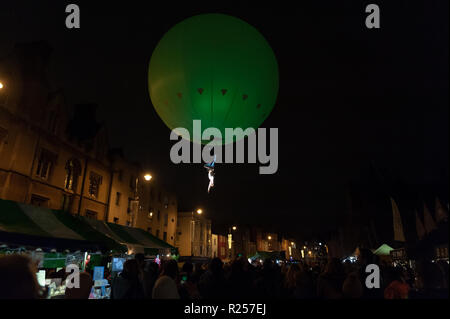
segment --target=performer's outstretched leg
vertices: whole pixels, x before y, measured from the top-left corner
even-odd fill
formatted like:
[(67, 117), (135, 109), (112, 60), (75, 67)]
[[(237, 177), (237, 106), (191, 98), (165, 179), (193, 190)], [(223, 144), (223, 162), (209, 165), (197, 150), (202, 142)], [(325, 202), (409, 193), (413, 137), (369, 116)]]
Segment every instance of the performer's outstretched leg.
[(209, 181), (208, 192), (209, 193), (211, 188), (214, 186), (214, 176), (213, 169), (209, 169), (208, 172)]

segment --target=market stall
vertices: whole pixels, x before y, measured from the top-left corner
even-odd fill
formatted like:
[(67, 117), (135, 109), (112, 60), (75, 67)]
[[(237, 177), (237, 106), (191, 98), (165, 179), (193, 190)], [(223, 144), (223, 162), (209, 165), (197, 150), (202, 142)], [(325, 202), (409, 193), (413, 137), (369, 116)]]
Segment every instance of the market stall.
[(380, 260), (385, 262), (390, 263), (392, 262), (391, 253), (392, 250), (393, 252), (393, 248), (386, 244), (383, 244), (376, 249), (372, 251), (374, 255), (378, 256)]
[(99, 232), (105, 234), (116, 241), (124, 245), (128, 248), (128, 254), (131, 255), (138, 253), (142, 253), (148, 256), (152, 256), (156, 257), (158, 255), (162, 256), (173, 255), (177, 253), (177, 249), (147, 232), (139, 228), (129, 227), (97, 220), (85, 218), (83, 217), (86, 223)]
[(47, 292), (47, 298), (64, 297), (65, 287), (66, 266), (75, 264), (79, 270), (93, 273), (96, 267), (106, 268), (109, 255), (124, 255), (127, 251), (127, 247), (91, 227), (82, 217), (74, 216), (66, 212), (57, 211), (46, 208), (33, 206), (0, 199), (0, 256), (12, 254), (23, 254), (29, 256), (38, 268), (37, 277), (40, 284)]

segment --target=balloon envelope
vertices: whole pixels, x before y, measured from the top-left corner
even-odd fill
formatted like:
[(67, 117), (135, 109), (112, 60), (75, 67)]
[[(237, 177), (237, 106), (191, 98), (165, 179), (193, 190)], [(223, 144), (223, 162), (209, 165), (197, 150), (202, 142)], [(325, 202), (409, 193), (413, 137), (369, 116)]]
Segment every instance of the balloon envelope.
[[(256, 130), (270, 113), (274, 106), (278, 91), (278, 66), (274, 53), (265, 39), (256, 29), (240, 19), (222, 14), (204, 14), (189, 18), (177, 24), (165, 34), (156, 47), (150, 61), (148, 78), (149, 91), (152, 103), (160, 117), (171, 130), (180, 127), (189, 130), (191, 141), (194, 136), (193, 132), (193, 120), (201, 120), (202, 131), (211, 126), (219, 129), (223, 139), (220, 144), (225, 144), (225, 128), (246, 128), (251, 127)], [(244, 136), (240, 134), (235, 140), (240, 140)], [(194, 137), (200, 139), (200, 135)]]

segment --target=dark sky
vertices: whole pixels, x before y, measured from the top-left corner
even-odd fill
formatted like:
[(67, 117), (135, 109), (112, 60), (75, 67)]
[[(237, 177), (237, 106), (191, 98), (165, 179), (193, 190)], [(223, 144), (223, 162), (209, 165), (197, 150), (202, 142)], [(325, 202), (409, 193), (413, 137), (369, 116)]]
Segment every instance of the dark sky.
[[(63, 87), (69, 103), (94, 102), (99, 104), (99, 118), (107, 124), (111, 146), (123, 146), (128, 157), (141, 161), (159, 181), (178, 194), (180, 209), (192, 209), (200, 205), (216, 223), (231, 224), (251, 223), (265, 225), (303, 235), (334, 228), (336, 221), (343, 213), (345, 188), (350, 180), (359, 179), (372, 163), (391, 180), (402, 179), (406, 184), (416, 185), (440, 183), (448, 177), (448, 1), (309, 1), (294, 1), (245, 4), (241, 2), (193, 1), (128, 1), (124, 2), (80, 1), (2, 1), (0, 15), (0, 52), (5, 55), (15, 42), (47, 40), (54, 49), (50, 78), (55, 88)], [(169, 159), (170, 133), (152, 107), (147, 88), (148, 62), (158, 41), (173, 25), (193, 15), (212, 12), (223, 13), (238, 17), (257, 28), (269, 42), (278, 60), (280, 77), (279, 95), (274, 110), (262, 126), (279, 128), (279, 171), (274, 175), (258, 175), (258, 165), (222, 164), (216, 168), (216, 187), (210, 196), (206, 192), (208, 181), (204, 168), (198, 164), (173, 165)], [(81, 30), (65, 29), (65, 6), (69, 3), (78, 3), (81, 9)], [(365, 6), (376, 2), (381, 8), (381, 30), (368, 30), (365, 26)]]

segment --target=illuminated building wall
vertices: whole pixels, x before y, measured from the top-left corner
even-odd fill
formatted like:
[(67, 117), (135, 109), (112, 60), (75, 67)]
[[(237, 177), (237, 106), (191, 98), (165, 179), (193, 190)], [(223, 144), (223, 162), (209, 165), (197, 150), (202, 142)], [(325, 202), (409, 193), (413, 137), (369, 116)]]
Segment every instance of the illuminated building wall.
[[(46, 63), (51, 51), (45, 43), (36, 43), (16, 46), (12, 53), (0, 62), (0, 73), (4, 87), (1, 92), (0, 105), (0, 198), (56, 209), (63, 209), (76, 214), (86, 215), (93, 218), (103, 219), (106, 213), (110, 176), (109, 163), (107, 157), (106, 132), (100, 125), (93, 136), (88, 134), (82, 139), (78, 131), (70, 129), (72, 124), (81, 124), (79, 119), (96, 124), (95, 115), (95, 105), (85, 105), (74, 108), (74, 117), (68, 118), (68, 108), (62, 90), (52, 91), (45, 77)], [(85, 116), (76, 118), (80, 114)]]
[(181, 256), (211, 257), (212, 249), (212, 244), (211, 240), (212, 236), (211, 229), (211, 220), (207, 219), (203, 215), (199, 215), (194, 212), (179, 212), (178, 216), (177, 239), (175, 245), (179, 250)]
[[(4, 86), (0, 91), (0, 198), (55, 209), (60, 209), (76, 214), (123, 225), (136, 226), (148, 231), (171, 244), (175, 242), (177, 211), (177, 202), (176, 197), (157, 188), (152, 189), (155, 197), (151, 198), (150, 185), (154, 188), (155, 182), (151, 180), (148, 185), (141, 179), (138, 189), (140, 199), (139, 211), (135, 220), (130, 209), (129, 199), (134, 199), (134, 184), (136, 176), (143, 174), (139, 166), (128, 161), (116, 150), (109, 150), (105, 127), (96, 120), (96, 105), (90, 104), (78, 105), (73, 107), (66, 104), (63, 90), (52, 91), (46, 77), (46, 66), (51, 50), (45, 43), (17, 45), (13, 52), (0, 61), (0, 78)], [(149, 218), (150, 209), (154, 210), (155, 216), (160, 210), (160, 218)]]

